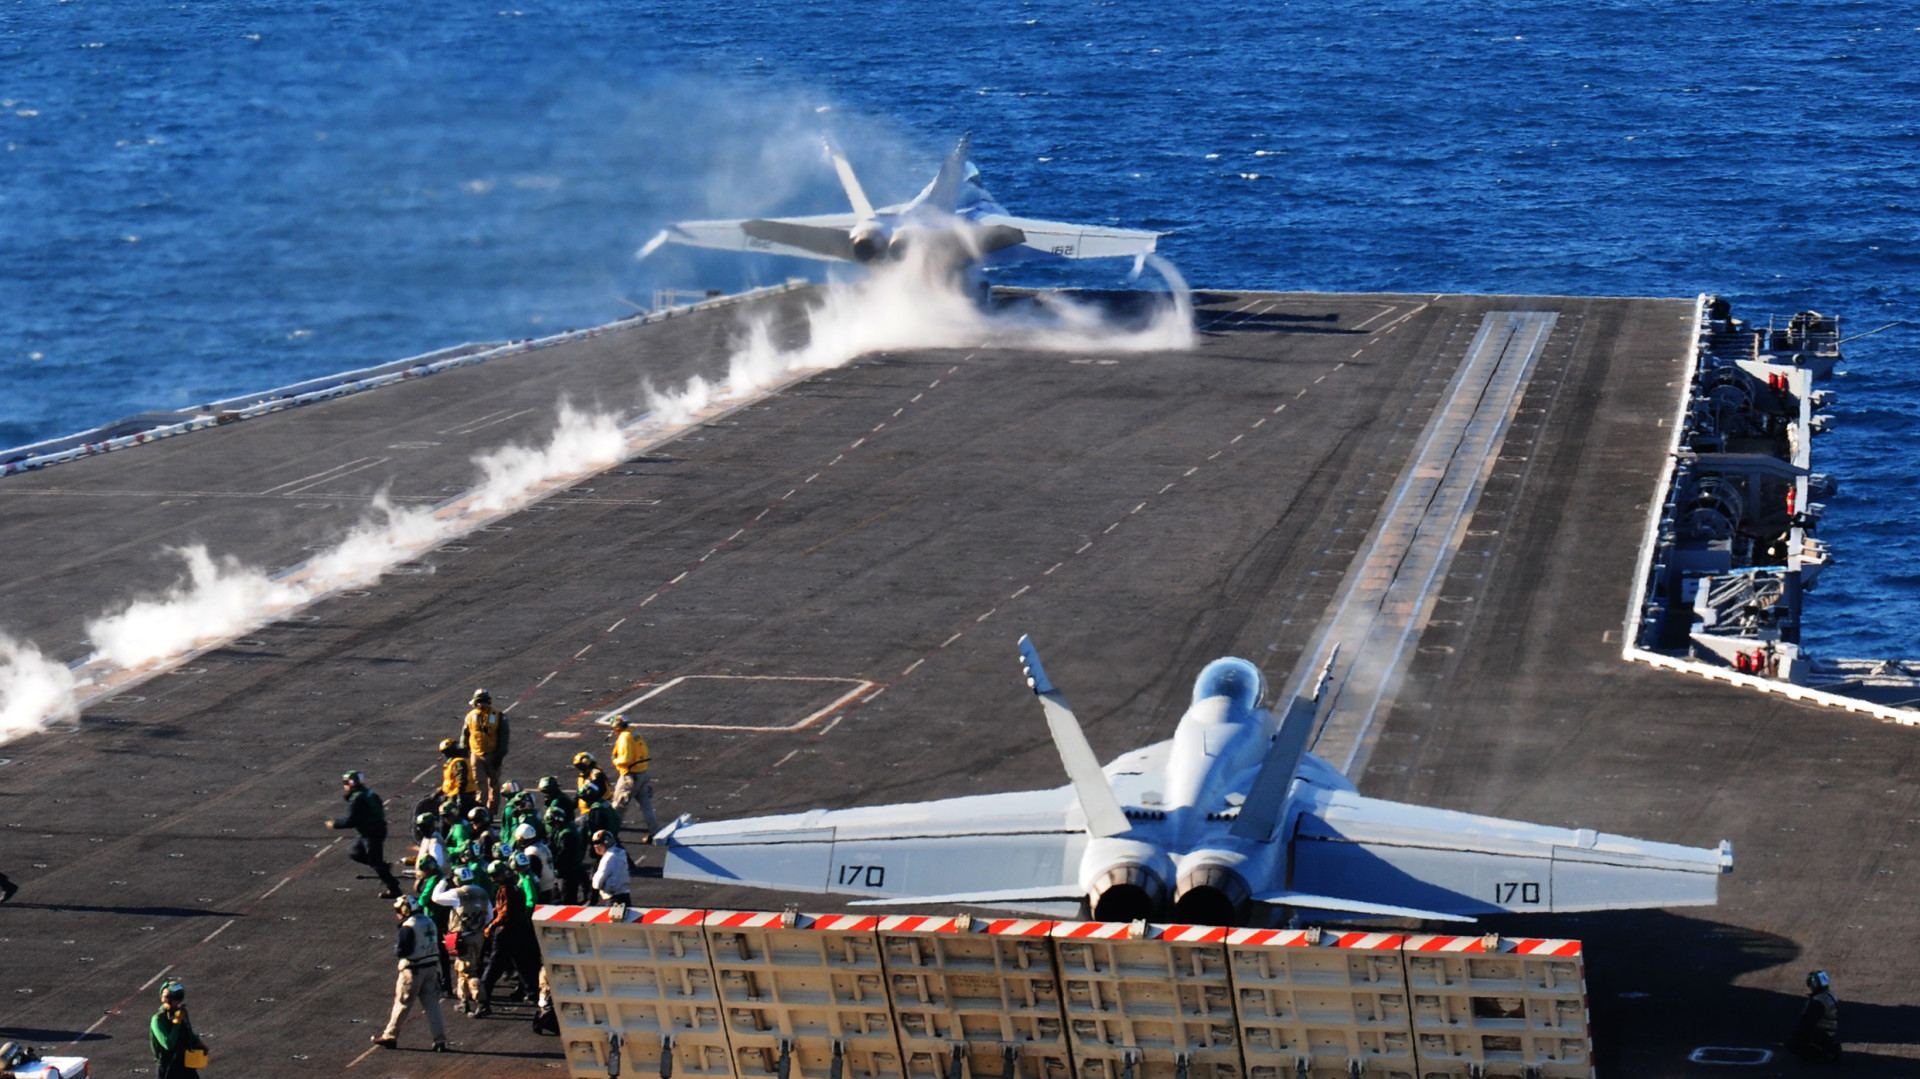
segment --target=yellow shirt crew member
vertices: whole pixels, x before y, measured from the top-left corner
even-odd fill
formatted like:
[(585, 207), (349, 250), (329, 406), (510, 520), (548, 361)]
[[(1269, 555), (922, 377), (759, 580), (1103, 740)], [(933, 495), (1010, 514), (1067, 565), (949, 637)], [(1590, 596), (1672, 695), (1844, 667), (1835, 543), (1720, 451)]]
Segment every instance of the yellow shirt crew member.
[(617, 773), (624, 776), (646, 772), (650, 764), (649, 750), (644, 737), (630, 730), (621, 731), (616, 738), (612, 753), (612, 758)]
[(471, 805), (475, 791), (473, 775), (467, 756), (461, 752), (455, 739), (444, 739), (439, 747), (446, 758), (443, 767), (443, 780), (440, 786), (442, 800), (455, 802), (462, 816)]
[(462, 734), (469, 756), (471, 778), (478, 801), (491, 813), (497, 813), (499, 798), (498, 786), (501, 780), (501, 765), (508, 750), (509, 730), (505, 716), (493, 708), (490, 693), (484, 688), (477, 689), (470, 702), (472, 706), (465, 719)]
[(650, 752), (644, 737), (633, 731), (623, 716), (616, 716), (610, 725), (617, 732), (612, 753), (617, 779), (612, 805), (616, 810), (623, 809), (629, 804), (637, 803), (645, 818), (649, 837), (660, 829), (652, 804), (652, 787), (649, 774)]

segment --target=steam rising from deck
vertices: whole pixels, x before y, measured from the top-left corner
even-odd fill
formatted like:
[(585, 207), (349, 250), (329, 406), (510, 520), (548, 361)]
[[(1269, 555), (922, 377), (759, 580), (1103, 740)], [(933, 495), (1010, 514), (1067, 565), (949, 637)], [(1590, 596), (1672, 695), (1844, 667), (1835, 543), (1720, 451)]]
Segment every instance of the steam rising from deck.
[(787, 349), (776, 343), (769, 316), (756, 317), (731, 354), (724, 382), (696, 377), (670, 394), (645, 387), (651, 412), (629, 434), (610, 413), (583, 413), (562, 403), (555, 431), (543, 447), (508, 445), (474, 458), (481, 481), (464, 496), (437, 508), (401, 507), (377, 496), (371, 513), (337, 543), (298, 566), (277, 574), (211, 553), (203, 544), (171, 549), (186, 562), (186, 575), (164, 591), (88, 621), (87, 633), (97, 652), (77, 671), (48, 657), (35, 646), (0, 633), (0, 743), (77, 716), (81, 699), (167, 663), (273, 621), (332, 591), (369, 584), (390, 568), (569, 482), (623, 460), (633, 443), (661, 437), (712, 409), (736, 403), (799, 374), (842, 366), (859, 356), (879, 351), (938, 348), (1011, 348), (1060, 352), (1145, 352), (1188, 348), (1193, 342), (1191, 298), (1184, 282), (1167, 262), (1148, 256), (1173, 290), (1149, 315), (1122, 326), (1094, 305), (1050, 294), (998, 310), (985, 310), (968, 296), (951, 262), (912, 252), (905, 259), (880, 265), (857, 283), (830, 285), (808, 316), (806, 343)]
[(372, 512), (337, 543), (286, 573), (273, 574), (230, 557), (215, 558), (203, 544), (170, 549), (186, 562), (186, 576), (157, 596), (141, 599), (87, 622), (87, 634), (97, 650), (84, 667), (95, 670), (91, 682), (43, 654), (37, 647), (0, 634), (0, 742), (78, 715), (77, 695), (106, 676), (169, 661), (268, 623), (334, 590), (372, 583), (388, 568), (469, 531), (489, 518), (520, 508), (560, 484), (620, 461), (627, 453), (627, 439), (613, 415), (580, 412), (562, 402), (556, 429), (543, 447), (508, 445), (473, 459), (482, 481), (464, 496), (438, 508), (395, 506), (382, 495), (375, 498)]
[(187, 562), (188, 576), (159, 597), (136, 601), (118, 612), (89, 621), (87, 629), (100, 657), (118, 667), (134, 668), (177, 656), (263, 624), (330, 591), (372, 582), (387, 568), (472, 529), (481, 519), (525, 505), (557, 479), (568, 479), (617, 462), (626, 452), (626, 438), (611, 415), (582, 413), (562, 403), (558, 425), (544, 448), (511, 444), (473, 459), (484, 479), (469, 495), (439, 509), (395, 506), (382, 495), (375, 498), (373, 512), (337, 543), (301, 566), (277, 577), (228, 557), (216, 561), (201, 544), (173, 550)]
[(1194, 343), (1191, 294), (1178, 272), (1162, 258), (1145, 257), (1170, 285), (1171, 293), (1141, 325), (1118, 325), (1098, 306), (1052, 294), (1038, 294), (1032, 306), (985, 310), (966, 293), (960, 274), (934, 252), (914, 248), (899, 262), (878, 263), (861, 281), (826, 286), (824, 300), (809, 312), (806, 344), (784, 350), (774, 342), (770, 317), (756, 317), (731, 355), (727, 379), (718, 385), (698, 376), (673, 393), (646, 387), (649, 407), (667, 424), (685, 423), (712, 408), (733, 404), (794, 374), (840, 367), (861, 355), (890, 350), (942, 348), (1010, 348), (1063, 352), (1142, 352), (1187, 349)]
[(0, 632), (0, 743), (42, 728), (49, 723), (73, 719), (77, 714), (73, 693), (75, 678), (68, 668), (47, 657), (34, 645)]

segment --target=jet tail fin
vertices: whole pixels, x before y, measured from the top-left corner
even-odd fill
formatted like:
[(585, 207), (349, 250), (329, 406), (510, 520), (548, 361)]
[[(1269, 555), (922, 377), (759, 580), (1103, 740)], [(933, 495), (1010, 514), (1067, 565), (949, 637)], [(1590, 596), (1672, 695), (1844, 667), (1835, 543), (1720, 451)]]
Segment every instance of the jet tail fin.
[(1024, 635), (1018, 641), (1028, 684), (1040, 699), (1054, 743), (1087, 818), (1088, 833), (1096, 838), (1121, 835), (1131, 827), (1074, 715), (1062, 696), (1046, 676), (1036, 649), (1028, 636)]
[(969, 160), (971, 133), (962, 136), (955, 147), (946, 158), (938, 174), (916, 200), (917, 204), (952, 214), (957, 209), (962, 190), (969, 177)]
[(1291, 701), (1231, 830), (1237, 838), (1261, 842), (1271, 837), (1314, 727), (1319, 701), (1329, 680), (1338, 652), (1337, 644), (1323, 666), (1310, 697), (1295, 696)]
[(845, 155), (831, 138), (825, 138), (826, 147), (854, 211), (860, 221), (867, 221), (875, 217), (875, 211)]

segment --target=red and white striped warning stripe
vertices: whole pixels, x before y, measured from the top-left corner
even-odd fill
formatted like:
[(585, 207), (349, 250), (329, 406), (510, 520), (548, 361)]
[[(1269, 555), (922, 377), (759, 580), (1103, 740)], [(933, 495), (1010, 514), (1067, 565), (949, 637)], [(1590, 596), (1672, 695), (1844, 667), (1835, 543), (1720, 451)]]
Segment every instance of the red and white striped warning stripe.
[[(1226, 940), (1230, 931), (1223, 927), (1178, 924), (1158, 925), (1149, 924), (1145, 928), (1143, 939), (1167, 940), (1187, 942), (1213, 942)], [(1050, 935), (1063, 938), (1102, 939), (1127, 939), (1133, 923), (1071, 922), (1059, 922), (1054, 925)]]
[(1188, 942), (1216, 942), (1225, 940), (1230, 930), (1224, 927), (1175, 924), (1155, 927), (1161, 939)]
[(1013, 919), (997, 919), (981, 923), (976, 921), (975, 930), (997, 935), (1036, 936), (1047, 936), (1058, 923), (1051, 920)]
[[(1297, 929), (1239, 929), (1230, 931), (1225, 938), (1228, 943), (1237, 946), (1301, 947), (1316, 946), (1309, 939), (1309, 931)], [(1398, 950), (1407, 939), (1404, 934), (1349, 932), (1344, 933), (1321, 931), (1317, 946), (1365, 950)]]
[(1532, 955), (1577, 956), (1582, 954), (1582, 942), (1575, 940), (1547, 939), (1515, 939), (1493, 938), (1493, 947), (1489, 947), (1489, 937), (1426, 936), (1408, 937), (1405, 947), (1407, 951), (1468, 953), (1507, 952)]
[(781, 928), (784, 915), (778, 912), (727, 911), (711, 911), (703, 923), (708, 927), (762, 928)]
[[(533, 916), (536, 921), (588, 924), (606, 924), (612, 921), (612, 908), (601, 906), (542, 905), (536, 908)], [(644, 924), (680, 925), (699, 925), (709, 914), (705, 909), (628, 909), (626, 921), (637, 921)]]
[(896, 915), (880, 917), (878, 925), (880, 932), (950, 933), (958, 931), (958, 919), (953, 917), (934, 916)]
[[(880, 918), (876, 927), (879, 931), (901, 933), (962, 933), (960, 918), (948, 916), (929, 916), (897, 915)], [(1044, 936), (1057, 924), (1050, 920), (1016, 919), (972, 919), (968, 931), (999, 935)]]
[(846, 931), (871, 931), (876, 928), (880, 920), (877, 915), (826, 914), (824, 915), (802, 915), (799, 924), (803, 927), (817, 930)]
[(1065, 921), (1055, 924), (1050, 935), (1059, 938), (1094, 939), (1125, 939), (1132, 927), (1131, 923), (1074, 922)]

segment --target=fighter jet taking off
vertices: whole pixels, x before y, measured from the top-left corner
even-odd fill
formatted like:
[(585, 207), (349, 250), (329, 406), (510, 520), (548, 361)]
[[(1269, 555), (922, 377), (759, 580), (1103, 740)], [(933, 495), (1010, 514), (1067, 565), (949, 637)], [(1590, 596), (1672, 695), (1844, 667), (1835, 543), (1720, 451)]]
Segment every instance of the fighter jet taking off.
[(1245, 924), (1254, 902), (1304, 912), (1464, 921), (1499, 912), (1566, 912), (1714, 904), (1719, 875), (1732, 870), (1732, 847), (1694, 848), (1411, 805), (1362, 796), (1344, 776), (1308, 750), (1331, 658), (1311, 696), (1294, 697), (1278, 719), (1262, 705), (1265, 681), (1251, 662), (1227, 656), (1205, 666), (1171, 739), (1126, 753), (1102, 768), (1028, 638), (1019, 641), (1029, 684), (1039, 698), (1070, 783), (1062, 788), (695, 824), (685, 816), (661, 831), (667, 877), (861, 897), (858, 905), (975, 905), (1105, 921), (1170, 920), (1195, 924)]
[(968, 159), (969, 135), (949, 154), (936, 177), (909, 203), (874, 209), (845, 155), (829, 141), (826, 147), (853, 209), (851, 213), (761, 219), (690, 221), (669, 225), (638, 252), (643, 259), (665, 243), (865, 264), (900, 260), (915, 250), (948, 269), (996, 266), (1034, 260), (1141, 257), (1154, 251), (1159, 233), (1011, 217), (980, 185), (978, 168)]

